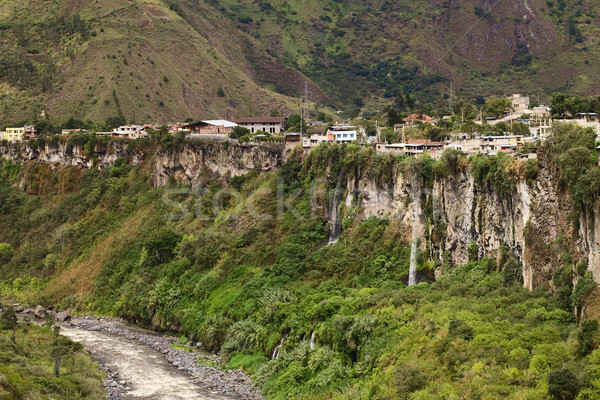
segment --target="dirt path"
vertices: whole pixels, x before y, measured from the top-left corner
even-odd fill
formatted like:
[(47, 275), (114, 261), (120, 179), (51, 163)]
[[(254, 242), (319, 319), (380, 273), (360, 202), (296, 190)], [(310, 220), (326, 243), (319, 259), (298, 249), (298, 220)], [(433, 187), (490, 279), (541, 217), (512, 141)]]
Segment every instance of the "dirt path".
[(92, 357), (119, 374), (120, 379), (124, 380), (131, 389), (121, 396), (122, 400), (138, 399), (153, 400), (164, 399), (175, 400), (186, 399), (215, 400), (228, 398), (210, 393), (192, 382), (190, 377), (180, 372), (165, 360), (164, 356), (158, 352), (136, 341), (100, 332), (90, 331), (74, 328), (61, 328), (61, 334), (81, 343), (90, 352)]

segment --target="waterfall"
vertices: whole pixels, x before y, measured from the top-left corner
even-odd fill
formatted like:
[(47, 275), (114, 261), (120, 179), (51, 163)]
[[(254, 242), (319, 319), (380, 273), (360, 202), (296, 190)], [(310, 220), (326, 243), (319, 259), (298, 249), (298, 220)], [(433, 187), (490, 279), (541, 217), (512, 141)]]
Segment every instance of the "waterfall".
[[(416, 194), (413, 198), (412, 217), (412, 234), (411, 249), (410, 260), (409, 279), (408, 286), (417, 285), (417, 246), (418, 238), (417, 227), (418, 219), (421, 213), (421, 203), (420, 194)], [(417, 187), (415, 184), (415, 188)]]
[(463, 214), (463, 216), (465, 219), (465, 236), (467, 243), (471, 240), (472, 236), (473, 220), (473, 209), (475, 197), (474, 188), (474, 177), (470, 172), (468, 175), (468, 186), (466, 196), (464, 203), (465, 207)]
[(311, 334), (310, 341), (310, 349), (313, 350), (315, 348), (316, 344), (315, 332), (314, 330)]
[(332, 201), (330, 202), (329, 217), (330, 227), (328, 244), (332, 245), (336, 243), (342, 231), (342, 222), (340, 217), (338, 214), (338, 208), (340, 204), (342, 195), (345, 190), (342, 186), (343, 180), (343, 175), (341, 171), (340, 172), (337, 182), (335, 191), (333, 195)]
[(279, 358), (281, 348), (285, 339), (286, 339), (287, 335), (286, 335), (282, 337), (279, 343), (275, 348), (272, 354), (272, 360), (275, 360)]
[(523, 181), (518, 183), (518, 190), (520, 194), (521, 200), (522, 209), (523, 217), (523, 226), (525, 226), (530, 217), (531, 198), (530, 197), (529, 189), (526, 182)]

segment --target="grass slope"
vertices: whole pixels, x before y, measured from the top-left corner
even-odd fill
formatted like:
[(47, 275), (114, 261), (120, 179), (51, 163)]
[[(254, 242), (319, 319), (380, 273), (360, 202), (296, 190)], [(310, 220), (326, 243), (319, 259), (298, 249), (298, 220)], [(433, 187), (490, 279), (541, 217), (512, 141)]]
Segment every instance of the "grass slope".
[[(52, 352), (56, 337), (52, 329), (30, 324), (22, 323), (15, 336), (14, 343), (10, 338), (13, 332), (0, 330), (0, 398), (8, 400), (19, 399), (61, 399), (68, 400), (83, 399), (98, 400), (107, 398), (102, 382), (104, 373), (89, 357), (81, 348), (61, 359), (60, 374), (57, 378), (54, 373), (54, 360)], [(71, 343), (68, 339), (63, 338), (67, 343)]]

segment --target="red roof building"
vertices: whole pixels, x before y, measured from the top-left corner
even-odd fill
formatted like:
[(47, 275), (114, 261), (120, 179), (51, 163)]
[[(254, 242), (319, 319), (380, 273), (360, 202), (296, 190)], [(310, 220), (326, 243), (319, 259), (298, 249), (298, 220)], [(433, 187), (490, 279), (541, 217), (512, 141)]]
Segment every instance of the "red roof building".
[(413, 123), (417, 122), (428, 123), (435, 123), (436, 121), (431, 117), (425, 114), (413, 114), (402, 120), (406, 123)]

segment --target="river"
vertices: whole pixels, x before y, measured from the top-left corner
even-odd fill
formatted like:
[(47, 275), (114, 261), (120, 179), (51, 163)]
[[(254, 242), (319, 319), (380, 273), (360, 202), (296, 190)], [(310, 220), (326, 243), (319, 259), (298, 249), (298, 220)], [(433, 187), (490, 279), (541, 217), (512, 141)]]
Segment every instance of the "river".
[(134, 399), (155, 400), (179, 400), (188, 399), (211, 400), (220, 400), (229, 398), (210, 393), (191, 381), (191, 376), (180, 372), (166, 360), (162, 354), (135, 340), (112, 335), (101, 332), (85, 330), (77, 328), (63, 327), (60, 333), (80, 343), (90, 352), (93, 359), (114, 371), (118, 372), (119, 378), (127, 382), (127, 387), (132, 388), (120, 397), (124, 400)]

